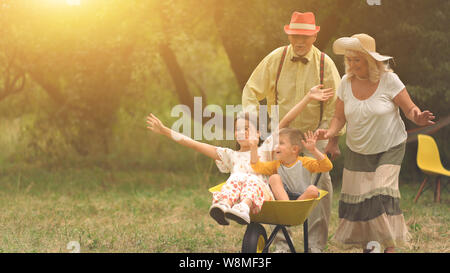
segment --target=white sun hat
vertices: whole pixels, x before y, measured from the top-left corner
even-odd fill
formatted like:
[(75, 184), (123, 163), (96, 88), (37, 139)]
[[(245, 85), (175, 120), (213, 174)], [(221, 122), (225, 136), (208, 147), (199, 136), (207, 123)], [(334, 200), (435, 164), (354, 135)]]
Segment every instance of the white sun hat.
[(345, 50), (351, 50), (363, 52), (368, 54), (378, 61), (385, 61), (393, 58), (393, 57), (380, 54), (376, 52), (376, 46), (375, 39), (370, 36), (366, 34), (362, 33), (363, 34), (356, 34), (350, 37), (343, 37), (336, 40), (333, 44), (333, 52), (338, 55), (345, 55)]

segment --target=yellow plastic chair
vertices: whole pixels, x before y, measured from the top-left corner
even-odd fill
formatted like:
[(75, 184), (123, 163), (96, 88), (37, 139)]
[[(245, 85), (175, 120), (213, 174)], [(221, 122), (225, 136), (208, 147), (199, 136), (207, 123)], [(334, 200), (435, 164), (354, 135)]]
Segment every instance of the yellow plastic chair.
[(435, 192), (434, 201), (440, 202), (440, 190), (441, 186), (440, 179), (441, 176), (445, 176), (450, 177), (450, 171), (443, 167), (440, 158), (439, 151), (437, 145), (435, 141), (432, 137), (427, 135), (419, 134), (418, 137), (417, 165), (426, 176), (420, 187), (418, 192), (415, 198), (414, 202), (416, 202), (420, 196), (424, 188), (429, 176), (436, 176), (436, 185)]

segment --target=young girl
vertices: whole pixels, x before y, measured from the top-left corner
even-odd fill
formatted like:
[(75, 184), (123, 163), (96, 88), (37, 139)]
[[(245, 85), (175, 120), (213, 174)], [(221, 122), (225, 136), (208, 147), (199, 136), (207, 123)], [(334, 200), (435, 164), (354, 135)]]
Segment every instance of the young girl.
[[(210, 157), (215, 160), (217, 166), (221, 172), (228, 172), (232, 173), (220, 191), (213, 194), (213, 202), (209, 212), (212, 218), (217, 221), (220, 225), (228, 225), (229, 222), (227, 218), (235, 220), (241, 224), (246, 224), (250, 223), (249, 210), (253, 207), (253, 212), (257, 213), (265, 200), (273, 200), (273, 196), (267, 183), (267, 177), (254, 173), (250, 165), (250, 142), (259, 142), (259, 135), (256, 118), (252, 118), (249, 113), (245, 113), (237, 118), (235, 122), (235, 138), (240, 147), (238, 152), (228, 148), (218, 147), (197, 141), (178, 133), (163, 125), (161, 121), (152, 114), (147, 117), (148, 128), (154, 132), (167, 136), (178, 143), (191, 148)], [(264, 154), (260, 153), (261, 158), (265, 159)]]
[[(229, 225), (229, 220), (233, 220), (240, 224), (250, 224), (250, 218), (249, 214), (251, 209), (253, 213), (258, 213), (260, 210), (264, 201), (274, 199), (273, 195), (268, 184), (267, 176), (255, 173), (252, 168), (250, 162), (250, 154), (251, 146), (259, 142), (259, 132), (257, 129), (257, 119), (252, 117), (250, 113), (245, 113), (237, 117), (235, 124), (235, 136), (236, 140), (239, 145), (239, 150), (235, 151), (228, 148), (218, 147), (205, 143), (201, 143), (172, 130), (164, 125), (157, 117), (151, 114), (147, 117), (148, 128), (154, 132), (164, 135), (178, 143), (191, 148), (210, 157), (215, 160), (217, 166), (221, 172), (230, 172), (231, 174), (219, 192), (213, 193), (213, 200), (209, 212), (211, 217), (221, 225)], [(330, 89), (320, 89), (320, 86), (315, 86), (309, 93), (299, 104), (303, 105), (312, 99), (324, 101), (331, 97), (334, 92)], [(269, 137), (257, 150), (260, 161), (267, 161), (268, 156), (266, 151), (273, 150), (273, 138)], [(292, 120), (293, 115), (288, 113), (284, 119), (279, 124), (284, 126), (289, 123), (286, 119)], [(297, 114), (301, 111), (296, 111)]]

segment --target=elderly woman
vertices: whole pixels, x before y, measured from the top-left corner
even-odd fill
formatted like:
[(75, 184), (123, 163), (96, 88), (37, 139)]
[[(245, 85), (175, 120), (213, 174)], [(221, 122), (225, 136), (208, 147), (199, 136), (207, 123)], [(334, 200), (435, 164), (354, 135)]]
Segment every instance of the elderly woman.
[(339, 225), (334, 239), (345, 246), (355, 246), (364, 248), (369, 241), (377, 241), (383, 246), (386, 252), (394, 252), (396, 246), (406, 242), (409, 235), (402, 212), (399, 205), (400, 197), (398, 176), (405, 151), (407, 133), (399, 112), (399, 107), (408, 119), (420, 126), (433, 124), (434, 115), (428, 111), (422, 111), (414, 104), (399, 77), (388, 68), (386, 61), (393, 57), (380, 55), (375, 48), (375, 40), (367, 34), (357, 34), (350, 37), (344, 37), (334, 41), (333, 48), (334, 54), (345, 55), (345, 66), (346, 72), (338, 89), (334, 116), (328, 130), (322, 129), (315, 131), (320, 138), (332, 138), (347, 122), (347, 131), (346, 142), (348, 149), (344, 159), (343, 182), (339, 205)]

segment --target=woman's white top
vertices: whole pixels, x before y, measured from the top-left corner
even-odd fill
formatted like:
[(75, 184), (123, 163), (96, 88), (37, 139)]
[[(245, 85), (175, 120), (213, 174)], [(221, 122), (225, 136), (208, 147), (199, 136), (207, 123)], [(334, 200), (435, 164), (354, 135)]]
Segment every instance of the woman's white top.
[(352, 91), (351, 82), (345, 74), (343, 78), (337, 92), (338, 97), (344, 102), (344, 107), (345, 117), (347, 121), (347, 128), (346, 145), (353, 151), (362, 154), (375, 154), (386, 151), (391, 148), (405, 141), (407, 137), (404, 123), (400, 116), (399, 107), (395, 104), (393, 100), (396, 95), (406, 87), (394, 72), (386, 72), (381, 75), (377, 89), (370, 97), (364, 100), (359, 100), (354, 96)]

